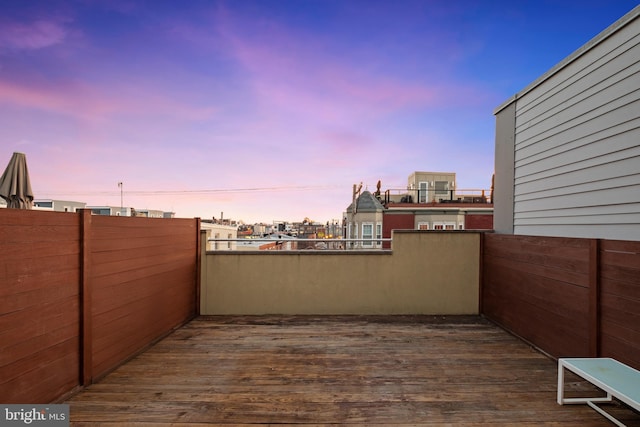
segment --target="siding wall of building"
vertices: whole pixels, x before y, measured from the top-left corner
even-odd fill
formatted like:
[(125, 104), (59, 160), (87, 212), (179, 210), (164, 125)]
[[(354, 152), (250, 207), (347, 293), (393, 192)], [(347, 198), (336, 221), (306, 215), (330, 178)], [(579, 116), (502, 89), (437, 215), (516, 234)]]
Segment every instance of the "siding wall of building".
[[(513, 123), (514, 159), (510, 165), (509, 153), (496, 154), (496, 231), (508, 231), (511, 213), (514, 234), (640, 240), (640, 17), (639, 6), (516, 96), (508, 105), (515, 106), (515, 119)], [(496, 129), (496, 150), (509, 149), (510, 132)], [(512, 110), (505, 108), (499, 110), (497, 125), (508, 126)], [(509, 177), (513, 170), (513, 205), (509, 207)]]

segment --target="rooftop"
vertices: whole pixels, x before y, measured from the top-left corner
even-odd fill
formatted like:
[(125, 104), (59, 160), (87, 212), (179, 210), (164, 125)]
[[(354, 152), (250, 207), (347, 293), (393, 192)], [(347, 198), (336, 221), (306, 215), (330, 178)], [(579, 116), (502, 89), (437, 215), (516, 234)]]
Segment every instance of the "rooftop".
[[(133, 422), (148, 425), (260, 425), (264, 424), (419, 425), (516, 425), (609, 426), (609, 421), (584, 405), (557, 405), (556, 400), (557, 366), (555, 362), (480, 316), (219, 316), (207, 317), (201, 316), (173, 333), (167, 338), (70, 399), (72, 425), (120, 425)], [(625, 407), (613, 405), (612, 412), (629, 426), (640, 425), (637, 415)], [(566, 380), (566, 389), (583, 393), (590, 387), (570, 375)]]

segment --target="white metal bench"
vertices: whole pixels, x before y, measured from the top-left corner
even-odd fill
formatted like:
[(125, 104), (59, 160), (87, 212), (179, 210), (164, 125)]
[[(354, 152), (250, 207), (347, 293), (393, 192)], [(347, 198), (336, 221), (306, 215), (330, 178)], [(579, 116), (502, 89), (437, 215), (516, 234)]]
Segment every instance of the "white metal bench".
[[(559, 405), (568, 404), (586, 403), (598, 412), (620, 427), (625, 427), (622, 423), (597, 405), (597, 403), (612, 402), (612, 396), (640, 412), (640, 372), (620, 362), (610, 358), (565, 358), (558, 360), (558, 383), (557, 400)], [(564, 372), (565, 368), (583, 378), (605, 392), (607, 396), (599, 397), (564, 398)]]

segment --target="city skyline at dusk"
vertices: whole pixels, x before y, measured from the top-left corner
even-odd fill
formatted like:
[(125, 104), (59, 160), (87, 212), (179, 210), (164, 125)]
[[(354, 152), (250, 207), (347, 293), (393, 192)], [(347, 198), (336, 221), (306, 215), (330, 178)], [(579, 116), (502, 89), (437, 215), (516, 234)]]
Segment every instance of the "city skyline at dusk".
[(322, 222), (338, 219), (351, 201), (352, 185), (361, 183), (373, 192), (379, 179), (383, 189), (401, 189), (412, 171), (456, 172), (458, 189), (490, 189), (494, 159), (494, 109), (635, 7), (634, 1), (399, 1), (313, 0), (219, 1), (53, 1), (4, 2), (0, 23), (0, 167), (5, 167), (13, 152), (25, 152), (35, 198), (82, 201), (90, 205), (120, 206), (122, 194), (125, 206), (176, 212), (176, 217), (225, 217), (246, 222), (301, 221), (306, 217)]

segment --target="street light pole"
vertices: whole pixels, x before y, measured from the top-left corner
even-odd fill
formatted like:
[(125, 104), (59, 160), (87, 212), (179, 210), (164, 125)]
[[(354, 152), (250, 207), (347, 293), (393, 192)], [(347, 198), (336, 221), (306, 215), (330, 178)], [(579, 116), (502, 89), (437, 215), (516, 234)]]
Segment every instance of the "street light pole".
[(118, 186), (120, 189), (121, 201), (120, 208), (121, 208), (120, 212), (121, 216), (124, 216), (123, 199), (123, 182), (118, 182)]

